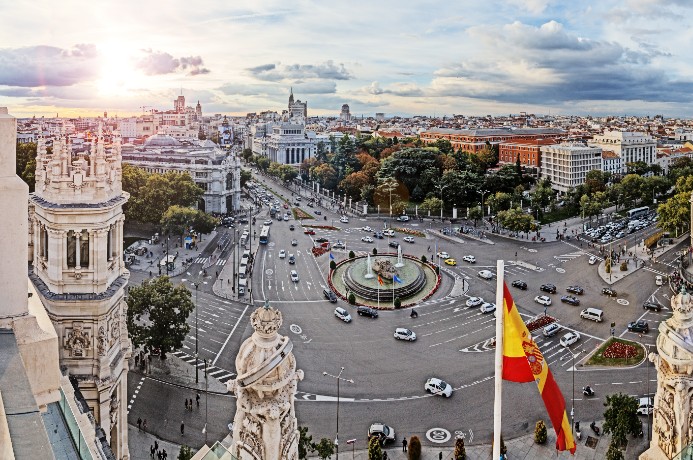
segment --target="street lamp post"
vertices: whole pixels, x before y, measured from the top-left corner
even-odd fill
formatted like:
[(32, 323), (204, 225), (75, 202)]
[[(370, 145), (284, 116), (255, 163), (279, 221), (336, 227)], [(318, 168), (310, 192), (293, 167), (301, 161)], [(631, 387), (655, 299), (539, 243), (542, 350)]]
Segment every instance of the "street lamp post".
[(341, 367), (338, 375), (332, 375), (324, 371), (322, 375), (336, 379), (337, 383), (337, 401), (336, 424), (336, 435), (335, 440), (336, 452), (336, 456), (337, 460), (338, 460), (339, 456), (339, 438), (338, 440), (339, 432), (339, 413), (340, 391), (340, 381), (344, 381), (350, 383), (354, 383), (353, 379), (346, 379), (341, 376), (344, 370), (344, 367)]
[(639, 336), (641, 340), (641, 344), (643, 348), (647, 348), (645, 359), (646, 371), (646, 387), (647, 407), (646, 411), (647, 423), (646, 427), (648, 436), (648, 441), (650, 441), (650, 420), (651, 412), (650, 408), (649, 379), (649, 349), (651, 345), (642, 343), (643, 334), (640, 332)]
[(196, 380), (196, 384), (199, 383), (199, 377), (198, 354), (198, 308), (197, 295), (200, 281), (192, 283), (195, 288), (195, 358)]
[(481, 192), (480, 190), (481, 197), (481, 201), (482, 219), (482, 225), (483, 223), (483, 218), (485, 214), (484, 207), (484, 195), (490, 191), (486, 190), (482, 190)]

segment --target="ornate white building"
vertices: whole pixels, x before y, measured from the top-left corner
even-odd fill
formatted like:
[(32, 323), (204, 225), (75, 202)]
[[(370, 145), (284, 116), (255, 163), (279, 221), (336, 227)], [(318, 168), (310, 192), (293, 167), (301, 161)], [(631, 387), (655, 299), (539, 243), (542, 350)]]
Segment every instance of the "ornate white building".
[(281, 164), (298, 165), (306, 159), (315, 156), (315, 134), (311, 132), (306, 132), (304, 123), (286, 122), (281, 122), (272, 126), (272, 131), (267, 142), (267, 156), (270, 160)]
[(36, 191), (29, 197), (29, 277), (41, 299), (57, 333), (60, 365), (66, 367), (71, 377), (76, 379), (80, 391), (87, 403), (96, 423), (104, 430), (112, 451), (118, 459), (129, 459), (127, 428), (127, 363), (132, 349), (126, 327), (126, 306), (123, 292), (129, 277), (123, 258), (123, 207), (130, 195), (122, 190), (122, 177), (120, 143), (117, 138), (111, 151), (107, 153), (100, 127), (98, 137), (89, 154), (73, 154), (65, 134), (54, 140), (52, 154), (48, 154), (42, 138), (38, 142), (36, 164)]
[(233, 423), (233, 443), (230, 450), (239, 460), (297, 460), (299, 436), (294, 404), (298, 381), (303, 379), (303, 370), (296, 370), (296, 362), (292, 350), (293, 345), (288, 337), (279, 335), (278, 331), (282, 323), (282, 313), (266, 304), (251, 314), (251, 324), (255, 332), (241, 346), (235, 361), (238, 377), (228, 383), (228, 389), (237, 396), (236, 411)]
[(599, 147), (605, 150), (614, 151), (621, 159), (621, 173), (626, 173), (626, 164), (630, 162), (642, 161), (649, 165), (655, 164), (656, 158), (656, 141), (650, 136), (644, 133), (634, 132), (608, 131), (600, 136), (595, 136), (588, 144)]

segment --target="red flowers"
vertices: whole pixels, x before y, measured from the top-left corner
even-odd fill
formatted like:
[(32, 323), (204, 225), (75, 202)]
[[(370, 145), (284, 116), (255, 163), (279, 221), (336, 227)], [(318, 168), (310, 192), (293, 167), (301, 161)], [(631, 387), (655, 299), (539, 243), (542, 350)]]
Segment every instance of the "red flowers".
[(617, 341), (614, 341), (603, 351), (602, 356), (606, 358), (620, 358), (622, 359), (635, 357), (637, 354), (637, 349), (635, 346), (622, 343)]

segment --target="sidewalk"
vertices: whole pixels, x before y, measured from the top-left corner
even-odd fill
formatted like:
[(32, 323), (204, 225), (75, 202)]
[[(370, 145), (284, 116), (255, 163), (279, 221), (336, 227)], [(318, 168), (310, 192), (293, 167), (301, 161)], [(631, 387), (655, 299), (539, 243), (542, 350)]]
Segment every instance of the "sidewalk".
[[(175, 266), (174, 270), (168, 272), (168, 276), (174, 277), (184, 273), (191, 264), (185, 261), (191, 258), (193, 263), (204, 251), (209, 243), (213, 241), (217, 234), (216, 230), (210, 233), (202, 236), (201, 241), (198, 241), (196, 249), (185, 249), (180, 242), (180, 237), (171, 237), (169, 241), (169, 254), (176, 255)], [(151, 272), (154, 277), (161, 274), (166, 274), (165, 268), (161, 268), (161, 273), (159, 273), (159, 264), (165, 256), (166, 252), (166, 239), (160, 239), (158, 243), (149, 244), (148, 241), (143, 239), (142, 243), (139, 247), (147, 248), (148, 252), (146, 256), (136, 256), (138, 263), (131, 265), (127, 268), (131, 271)]]

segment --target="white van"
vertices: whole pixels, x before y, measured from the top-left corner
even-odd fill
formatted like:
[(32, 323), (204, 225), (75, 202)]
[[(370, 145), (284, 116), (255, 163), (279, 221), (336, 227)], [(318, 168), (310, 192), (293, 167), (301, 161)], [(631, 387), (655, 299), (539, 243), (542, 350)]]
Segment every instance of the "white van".
[(654, 407), (653, 403), (653, 399), (650, 397), (640, 397), (639, 400), (639, 404), (638, 408), (636, 412), (639, 415), (648, 415), (652, 413)]
[(247, 266), (242, 266), (239, 268), (238, 275), (239, 280), (242, 280), (246, 278), (247, 276), (246, 274)]
[(245, 279), (239, 279), (238, 284), (238, 295), (244, 295), (246, 291), (247, 287), (247, 279), (243, 278)]
[(248, 257), (244, 256), (243, 256), (240, 262), (240, 266), (243, 267), (247, 266), (249, 261)]
[(603, 319), (603, 312), (601, 309), (593, 308), (588, 308), (583, 310), (580, 314), (580, 318), (592, 320), (600, 323)]

